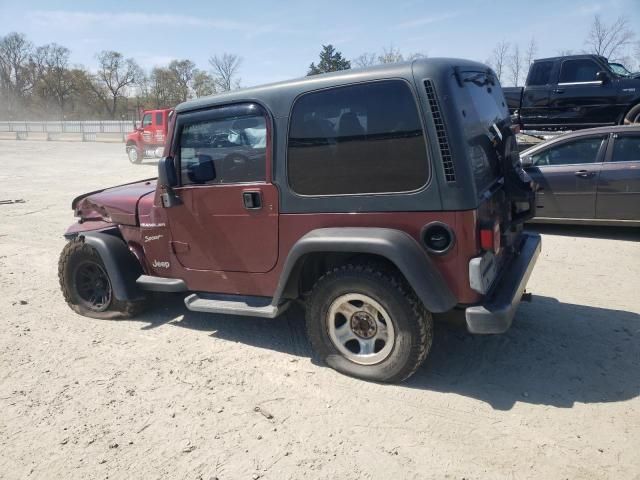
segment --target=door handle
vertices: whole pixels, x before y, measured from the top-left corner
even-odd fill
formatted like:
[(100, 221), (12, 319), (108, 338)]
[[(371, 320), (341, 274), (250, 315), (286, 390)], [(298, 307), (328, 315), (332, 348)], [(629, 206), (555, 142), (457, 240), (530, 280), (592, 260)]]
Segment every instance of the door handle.
[(564, 89), (555, 89), (554, 88), (553, 93), (560, 94), (564, 93)]
[(246, 209), (251, 210), (256, 210), (262, 208), (262, 199), (260, 191), (242, 191), (243, 204)]
[(574, 172), (575, 176), (582, 178), (590, 178), (594, 176), (595, 174), (595, 172), (586, 170), (579, 170), (579, 171)]

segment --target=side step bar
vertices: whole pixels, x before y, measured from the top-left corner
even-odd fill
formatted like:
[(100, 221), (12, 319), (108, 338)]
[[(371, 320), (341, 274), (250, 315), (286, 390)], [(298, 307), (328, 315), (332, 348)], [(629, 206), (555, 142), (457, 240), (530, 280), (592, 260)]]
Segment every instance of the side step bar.
[(141, 275), (136, 281), (137, 286), (141, 289), (146, 291), (165, 292), (183, 292), (187, 291), (187, 285), (183, 280), (174, 278), (168, 278), (145, 275)]
[(186, 297), (184, 301), (187, 309), (194, 311), (221, 314), (259, 317), (273, 319), (289, 307), (289, 302), (276, 306), (271, 304), (271, 298), (265, 297), (252, 297), (236, 295), (210, 294), (201, 293), (196, 295), (195, 293)]

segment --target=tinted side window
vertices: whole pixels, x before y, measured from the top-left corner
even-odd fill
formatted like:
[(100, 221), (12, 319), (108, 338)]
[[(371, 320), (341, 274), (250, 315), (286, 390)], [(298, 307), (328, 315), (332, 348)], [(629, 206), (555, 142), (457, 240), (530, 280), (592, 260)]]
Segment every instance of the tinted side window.
[(155, 115), (155, 122), (157, 126), (162, 126), (163, 124), (163, 113), (161, 112), (157, 112)]
[(640, 136), (620, 136), (615, 139), (612, 161), (616, 162), (631, 161), (640, 161)]
[(243, 183), (245, 182), (265, 181), (267, 137), (266, 122), (264, 116), (242, 116), (196, 122), (187, 124), (182, 128), (179, 143), (181, 179), (183, 185), (194, 184)]
[(581, 139), (565, 143), (556, 147), (552, 147), (532, 156), (533, 165), (537, 166), (558, 165), (566, 165), (588, 163), (595, 163), (597, 159), (599, 151), (605, 136)]
[(535, 86), (546, 85), (550, 82), (550, 78), (551, 72), (553, 68), (554, 62), (548, 61), (538, 62), (534, 63), (531, 67), (531, 72), (529, 75), (527, 85), (530, 86)]
[(410, 89), (404, 81), (382, 81), (329, 89), (304, 95), (294, 103), (290, 124), (287, 164), (289, 183), (295, 192), (305, 195), (329, 195), (412, 191), (424, 186), (428, 179), (428, 164), (424, 137), (415, 101)]
[(597, 81), (596, 75), (600, 68), (595, 62), (585, 59), (578, 60), (568, 60), (563, 62), (561, 70), (559, 83), (586, 82), (593, 81)]
[(142, 126), (144, 127), (148, 126), (152, 124), (152, 115), (149, 113), (148, 113), (144, 115), (142, 122)]

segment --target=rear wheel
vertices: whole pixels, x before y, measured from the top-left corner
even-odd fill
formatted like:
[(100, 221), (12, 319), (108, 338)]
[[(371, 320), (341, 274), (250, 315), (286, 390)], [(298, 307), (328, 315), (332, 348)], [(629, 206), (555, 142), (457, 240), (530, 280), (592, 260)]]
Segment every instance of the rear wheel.
[(127, 153), (129, 160), (132, 164), (138, 164), (142, 161), (143, 155), (141, 151), (134, 145), (131, 145), (127, 147)]
[(640, 104), (634, 106), (627, 114), (624, 119), (624, 124), (639, 124), (640, 122)]
[(309, 339), (315, 352), (325, 363), (344, 374), (368, 380), (387, 382), (399, 382), (413, 374), (426, 358), (432, 342), (433, 332), (433, 322), (431, 316), (401, 278), (395, 274), (377, 270), (367, 265), (348, 265), (330, 271), (318, 280), (311, 293), (307, 306), (306, 323)]
[(120, 301), (114, 297), (112, 284), (102, 260), (94, 248), (75, 238), (64, 247), (59, 260), (58, 272), (61, 289), (66, 302), (74, 311), (84, 316), (101, 319), (129, 318), (141, 313), (145, 306), (145, 301)]

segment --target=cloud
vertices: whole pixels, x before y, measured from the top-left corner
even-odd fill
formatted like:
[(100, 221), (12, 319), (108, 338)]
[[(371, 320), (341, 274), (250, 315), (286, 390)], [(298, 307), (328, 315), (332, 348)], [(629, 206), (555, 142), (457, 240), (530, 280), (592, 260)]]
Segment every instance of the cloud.
[(413, 28), (422, 26), (443, 21), (459, 16), (462, 13), (458, 12), (446, 12), (441, 14), (427, 16), (418, 18), (397, 24), (394, 27), (394, 29), (402, 29)]
[(118, 13), (53, 10), (38, 10), (27, 13), (27, 18), (38, 25), (50, 27), (52, 25), (62, 25), (66, 27), (89, 28), (98, 25), (122, 26), (176, 27), (212, 28), (243, 33), (250, 37), (276, 31), (278, 26), (266, 24), (255, 25), (247, 22), (242, 22), (221, 18), (210, 18), (176, 14), (151, 14), (135, 12), (122, 12)]
[(577, 13), (580, 15), (590, 15), (595, 14), (603, 10), (602, 5), (598, 4), (587, 4), (581, 6), (577, 9)]

